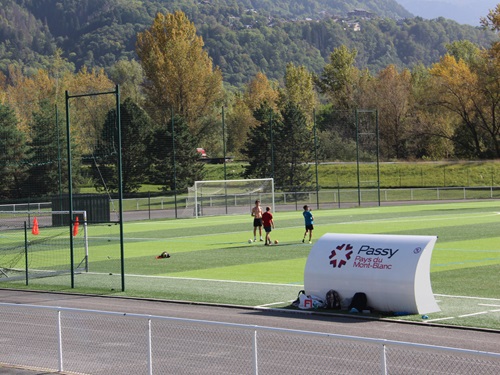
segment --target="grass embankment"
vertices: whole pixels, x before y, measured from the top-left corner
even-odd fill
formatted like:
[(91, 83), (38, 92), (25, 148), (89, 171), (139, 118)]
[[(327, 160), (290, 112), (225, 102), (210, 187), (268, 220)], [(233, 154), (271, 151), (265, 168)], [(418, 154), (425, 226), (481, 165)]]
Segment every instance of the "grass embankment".
[[(500, 161), (484, 161), (482, 162), (448, 162), (380, 163), (379, 167), (380, 181), (380, 187), (385, 188), (416, 187), (451, 187), (474, 186), (500, 186)], [(342, 187), (355, 187), (358, 183), (357, 171), (358, 167), (356, 163), (332, 163), (328, 164), (319, 164), (318, 169), (318, 177), (319, 185), (324, 189)], [(360, 185), (364, 187), (377, 186), (377, 164), (359, 163)], [(246, 163), (240, 162), (226, 163), (226, 179), (242, 179)], [(224, 179), (224, 165), (205, 165), (206, 180), (219, 180)], [(311, 164), (311, 171), (315, 174), (315, 166)]]

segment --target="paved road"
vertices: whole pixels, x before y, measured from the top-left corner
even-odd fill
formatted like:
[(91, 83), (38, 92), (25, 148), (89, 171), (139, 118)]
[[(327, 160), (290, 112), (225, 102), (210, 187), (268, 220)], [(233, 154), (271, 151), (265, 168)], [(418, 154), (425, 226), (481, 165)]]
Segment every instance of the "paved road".
[[(51, 293), (8, 290), (0, 289), (0, 302), (78, 308), (85, 309), (165, 316), (254, 325), (356, 336), (401, 341), (500, 353), (500, 332), (435, 326), (424, 323), (420, 324), (401, 323), (390, 321), (377, 321), (339, 316), (296, 311), (290, 312), (192, 304), (161, 301), (124, 298)], [(46, 372), (29, 371), (25, 369), (16, 369), (2, 367), (0, 371), (0, 375), (21, 375), (46, 374)], [(9, 330), (9, 327), (2, 327), (2, 331)]]

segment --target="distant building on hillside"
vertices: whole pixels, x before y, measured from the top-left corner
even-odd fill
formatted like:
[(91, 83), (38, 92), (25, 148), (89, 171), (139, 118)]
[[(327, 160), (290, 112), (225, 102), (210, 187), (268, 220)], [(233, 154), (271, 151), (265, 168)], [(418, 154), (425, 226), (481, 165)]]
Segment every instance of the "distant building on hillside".
[(375, 14), (371, 12), (367, 11), (363, 9), (354, 9), (354, 10), (347, 13), (348, 17), (353, 18), (362, 18), (371, 19), (375, 17)]

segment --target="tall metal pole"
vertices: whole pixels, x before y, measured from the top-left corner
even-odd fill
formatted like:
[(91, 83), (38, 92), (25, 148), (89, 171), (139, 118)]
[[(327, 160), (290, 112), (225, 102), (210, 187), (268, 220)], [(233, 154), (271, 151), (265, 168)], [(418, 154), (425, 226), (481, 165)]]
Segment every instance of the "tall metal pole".
[(222, 119), (222, 128), (223, 148), (223, 156), (224, 174), (224, 178), (225, 184), (224, 182), (225, 188), (225, 212), (227, 215), (228, 211), (228, 205), (227, 188), (227, 184), (226, 179), (227, 181), (226, 151), (225, 127), (225, 121), (224, 106), (222, 106), (222, 113), (221, 111)]
[(118, 147), (118, 182), (119, 204), (119, 213), (120, 221), (119, 219), (120, 233), (120, 245), (121, 267), (121, 281), (122, 291), (125, 291), (125, 269), (124, 238), (123, 215), (123, 186), (122, 163), (122, 140), (120, 106), (120, 94), (119, 87), (118, 85), (115, 86), (116, 102), (116, 116), (118, 135), (117, 133)]
[(274, 170), (274, 151), (273, 132), (273, 112), (271, 108), (270, 117), (270, 132), (271, 152), (271, 168), (272, 174), (271, 176), (274, 180), (275, 175)]
[(55, 108), (55, 116), (57, 135), (58, 160), (58, 167), (59, 199), (59, 210), (62, 211), (62, 164), (61, 159), (60, 130), (59, 122), (58, 117), (58, 108), (56, 103)]
[(316, 184), (316, 197), (317, 209), (319, 209), (319, 188), (318, 167), (318, 162), (317, 147), (317, 143), (316, 122), (316, 116), (315, 107), (313, 110), (313, 123), (314, 143), (315, 163)]
[(173, 165), (174, 195), (175, 219), (176, 217), (177, 219), (177, 196), (176, 165), (176, 157), (175, 136), (174, 115), (174, 110), (172, 106), (171, 109), (171, 122), (172, 144), (172, 156), (173, 160), (172, 161)]
[(376, 148), (377, 158), (376, 156), (377, 164), (377, 179), (378, 199), (378, 206), (382, 205), (381, 204), (380, 180), (380, 175), (379, 154), (379, 130), (378, 113), (378, 109), (375, 110), (376, 122)]
[(68, 200), (69, 222), (70, 253), (71, 284), (71, 288), (74, 288), (74, 252), (73, 229), (73, 201), (72, 197), (73, 193), (72, 188), (72, 165), (71, 154), (70, 119), (69, 94), (67, 90), (65, 92), (66, 113), (67, 135), (66, 140), (67, 144), (68, 172)]
[(358, 199), (358, 205), (361, 206), (361, 197), (360, 182), (360, 178), (359, 157), (359, 124), (358, 111), (356, 108), (355, 112), (356, 130), (356, 153), (357, 173), (357, 179)]

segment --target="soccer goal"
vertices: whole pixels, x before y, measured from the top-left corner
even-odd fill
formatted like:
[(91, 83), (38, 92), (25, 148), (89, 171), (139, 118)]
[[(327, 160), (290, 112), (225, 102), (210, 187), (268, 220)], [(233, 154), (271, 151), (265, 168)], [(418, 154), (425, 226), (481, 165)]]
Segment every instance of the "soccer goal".
[(249, 214), (254, 204), (255, 200), (260, 200), (263, 206), (271, 206), (273, 213), (275, 208), (274, 183), (274, 178), (265, 178), (261, 179), (227, 180), (195, 181), (194, 185), (188, 189), (188, 196), (186, 200), (186, 205), (182, 217), (216, 216), (230, 214)]
[[(0, 278), (5, 277), (14, 279), (23, 278), (43, 277), (63, 273), (69, 273), (71, 269), (69, 218), (69, 211), (48, 211), (0, 211)], [(87, 215), (86, 211), (73, 211), (73, 228), (72, 226), (74, 272), (81, 272), (88, 271), (88, 248)]]

